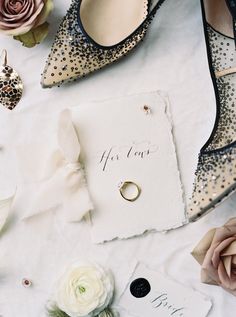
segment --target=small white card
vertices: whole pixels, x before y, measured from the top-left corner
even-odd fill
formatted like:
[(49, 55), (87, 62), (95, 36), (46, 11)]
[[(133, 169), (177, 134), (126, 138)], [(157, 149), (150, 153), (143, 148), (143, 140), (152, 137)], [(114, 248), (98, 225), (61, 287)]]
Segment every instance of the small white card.
[[(144, 233), (149, 230), (165, 231), (183, 225), (185, 218), (185, 209), (183, 201), (183, 195), (172, 132), (172, 126), (169, 111), (168, 98), (159, 93), (155, 92), (129, 96), (123, 98), (96, 103), (85, 104), (73, 109), (73, 121), (78, 132), (82, 150), (82, 159), (85, 165), (89, 190), (94, 204), (94, 210), (91, 214), (93, 242), (99, 243), (117, 238), (127, 238)], [(138, 199), (132, 202), (125, 200), (120, 194), (118, 186), (121, 181), (132, 181), (140, 187), (141, 193)]]
[(206, 317), (212, 306), (211, 300), (198, 292), (184, 286), (183, 285), (173, 281), (160, 273), (149, 269), (143, 264), (138, 264), (129, 282), (129, 283), (120, 299), (119, 306), (130, 314), (136, 317), (142, 317), (146, 316), (151, 317)]

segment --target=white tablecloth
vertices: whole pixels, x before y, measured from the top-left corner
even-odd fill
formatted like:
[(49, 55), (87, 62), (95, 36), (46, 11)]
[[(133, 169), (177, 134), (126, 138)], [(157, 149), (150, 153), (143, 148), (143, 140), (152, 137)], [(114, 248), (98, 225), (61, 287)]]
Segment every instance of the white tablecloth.
[[(214, 122), (215, 112), (214, 94), (209, 74), (201, 17), (200, 4), (198, 0), (167, 0), (157, 15), (142, 46), (128, 57), (116, 64), (75, 83), (63, 87), (44, 90), (40, 88), (40, 76), (59, 22), (69, 6), (69, 1), (55, 0), (55, 10), (50, 18), (51, 24), (50, 34), (45, 42), (33, 49), (24, 48), (17, 42), (7, 37), (0, 36), (0, 48), (6, 48), (9, 53), (9, 62), (20, 74), (24, 82), (25, 88), (23, 99), (12, 114), (0, 109), (0, 188), (3, 192), (14, 188), (16, 180), (16, 160), (13, 147), (17, 140), (35, 137), (30, 132), (30, 123), (27, 119), (27, 114), (49, 114), (53, 118), (55, 113), (67, 107), (76, 106), (83, 102), (113, 98), (129, 94), (147, 91), (162, 90), (169, 94), (174, 124), (174, 131), (183, 184), (186, 196), (190, 196), (197, 156), (199, 150), (210, 134)], [(216, 317), (235, 317), (236, 299), (218, 287), (201, 284), (199, 276), (200, 268), (190, 254), (191, 250), (209, 228), (222, 225), (229, 218), (235, 215), (235, 206), (236, 196), (233, 195), (213, 212), (198, 222), (165, 234), (152, 233), (132, 239), (107, 243), (103, 245), (95, 245), (91, 243), (89, 226), (85, 223), (73, 224), (62, 223), (53, 213), (46, 214), (30, 222), (22, 222), (17, 212), (17, 205), (13, 206), (11, 220), (0, 237), (0, 315), (7, 317), (30, 317), (45, 316), (45, 304), (51, 295), (54, 284), (64, 267), (74, 260), (83, 258), (97, 261), (111, 268), (115, 276), (117, 288), (117, 299), (130, 273), (130, 269), (135, 260), (139, 260), (166, 273), (173, 278), (210, 296), (213, 302), (213, 308), (209, 316)], [(23, 277), (32, 278), (34, 286), (26, 289), (20, 284)], [(129, 317), (123, 311), (120, 317)], [(18, 202), (23, 207), (25, 200)], [(171, 193), (166, 193), (167, 200)]]

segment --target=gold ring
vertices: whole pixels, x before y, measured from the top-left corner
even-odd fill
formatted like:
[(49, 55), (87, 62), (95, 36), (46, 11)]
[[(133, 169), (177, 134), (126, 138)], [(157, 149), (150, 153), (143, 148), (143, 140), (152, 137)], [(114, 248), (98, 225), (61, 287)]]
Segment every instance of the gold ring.
[[(141, 188), (135, 183), (131, 181), (123, 181), (125, 182), (121, 182), (118, 186), (120, 194), (122, 197), (124, 199), (130, 202), (132, 202), (136, 201), (139, 197), (141, 193)], [(127, 190), (132, 188), (133, 187), (134, 191), (135, 189), (134, 195), (132, 195), (128, 196)]]

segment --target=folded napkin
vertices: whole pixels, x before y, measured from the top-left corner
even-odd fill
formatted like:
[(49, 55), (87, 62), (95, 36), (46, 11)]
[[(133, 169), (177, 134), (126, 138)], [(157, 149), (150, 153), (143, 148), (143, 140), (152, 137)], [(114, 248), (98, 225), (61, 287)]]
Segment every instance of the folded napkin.
[[(39, 181), (35, 180), (31, 183), (27, 183), (27, 187), (30, 188), (30, 192), (29, 197), (30, 203), (22, 219), (27, 219), (39, 214), (60, 209), (63, 213), (65, 220), (69, 222), (73, 222), (80, 221), (93, 207), (88, 191), (86, 183), (84, 170), (79, 159), (81, 150), (79, 141), (71, 119), (71, 115), (69, 110), (64, 110), (60, 115), (57, 130), (57, 150), (52, 152), (49, 157), (47, 171)], [(28, 144), (26, 149), (22, 148), (18, 153), (21, 157), (20, 159), (21, 163), (24, 161), (24, 157), (23, 153), (28, 153), (32, 151), (37, 157), (37, 149), (32, 143), (32, 149)], [(20, 164), (23, 169), (27, 169), (27, 164)], [(42, 162), (42, 165), (46, 166), (45, 162)], [(35, 170), (41, 166), (35, 166)], [(27, 170), (22, 172), (27, 174)]]

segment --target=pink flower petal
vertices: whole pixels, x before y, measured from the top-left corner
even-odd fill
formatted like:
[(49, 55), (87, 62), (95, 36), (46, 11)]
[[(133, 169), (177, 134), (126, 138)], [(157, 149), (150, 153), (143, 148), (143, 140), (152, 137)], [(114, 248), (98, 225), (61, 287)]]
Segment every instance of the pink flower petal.
[(220, 243), (226, 239), (233, 236), (236, 236), (236, 225), (232, 226), (231, 226), (227, 224), (222, 227), (216, 229), (216, 232), (214, 237), (213, 240), (214, 243)]
[(218, 268), (218, 270), (219, 278), (221, 282), (222, 286), (223, 287), (227, 290), (234, 291), (236, 290), (236, 279), (234, 278), (230, 279), (226, 271), (223, 263), (221, 261)]
[(219, 244), (214, 250), (213, 252), (212, 261), (214, 267), (217, 268), (219, 264), (220, 260), (220, 256), (222, 251), (227, 247), (234, 241), (235, 241), (236, 238), (234, 237), (230, 237), (226, 239), (220, 243)]
[(232, 265), (235, 270), (236, 267), (236, 255), (233, 255), (232, 258)]
[(220, 282), (224, 288), (228, 289), (230, 286), (230, 280), (229, 276), (228, 276), (224, 266), (223, 262), (220, 262), (218, 268), (218, 274)]
[(236, 255), (236, 238), (235, 236), (235, 241), (232, 242), (221, 254), (222, 256), (235, 255)]
[(206, 254), (202, 265), (202, 269), (205, 270), (205, 275), (208, 274), (209, 278), (210, 278), (216, 282), (218, 285), (220, 282), (217, 271), (217, 269), (213, 266), (212, 261), (212, 257), (215, 249), (217, 245), (215, 245), (212, 243), (210, 248), (209, 249)]
[(222, 261), (224, 265), (226, 271), (229, 278), (231, 278), (231, 265), (232, 257), (230, 256), (226, 256), (228, 257), (222, 257)]

